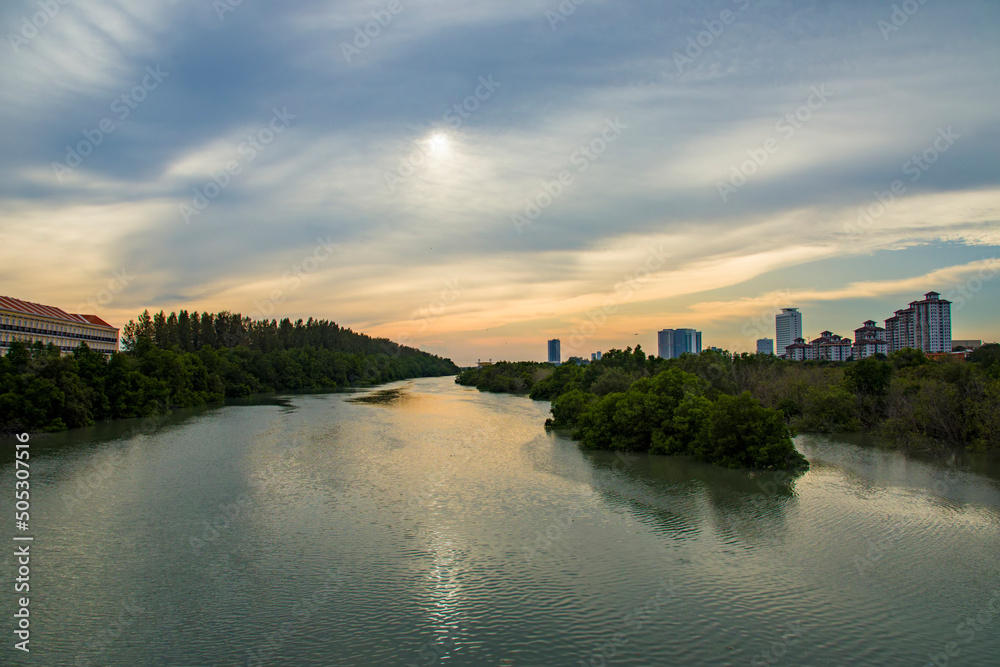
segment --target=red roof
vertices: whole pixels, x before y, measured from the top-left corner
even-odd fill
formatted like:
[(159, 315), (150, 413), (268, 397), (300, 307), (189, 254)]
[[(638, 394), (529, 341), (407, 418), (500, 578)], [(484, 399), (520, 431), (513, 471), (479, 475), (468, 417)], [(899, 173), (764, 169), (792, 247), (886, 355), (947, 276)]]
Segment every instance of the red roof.
[(88, 315), (70, 314), (56, 307), (25, 301), (11, 297), (0, 296), (0, 309), (3, 309), (28, 315), (47, 317), (77, 324), (90, 324), (115, 329), (111, 325), (95, 315)]
[(113, 328), (112, 326), (105, 321), (99, 317), (95, 315), (78, 315), (78, 317), (82, 317), (90, 323), (95, 325), (104, 327)]

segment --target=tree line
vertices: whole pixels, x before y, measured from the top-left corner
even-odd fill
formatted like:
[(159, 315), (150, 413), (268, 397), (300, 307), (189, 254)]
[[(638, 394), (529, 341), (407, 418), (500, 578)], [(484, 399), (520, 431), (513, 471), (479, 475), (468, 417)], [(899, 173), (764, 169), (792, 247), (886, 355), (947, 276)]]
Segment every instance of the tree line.
[(327, 320), (256, 320), (226, 311), (215, 314), (184, 311), (151, 315), (148, 310), (124, 326), (122, 340), (124, 351), (107, 356), (82, 344), (70, 354), (61, 356), (56, 346), (15, 341), (0, 361), (0, 430), (58, 430), (88, 425), (100, 420), (151, 416), (173, 408), (199, 406), (263, 392), (333, 390), (350, 386), (378, 384), (406, 378), (451, 375), (460, 370), (449, 360), (382, 338), (373, 338)]
[[(963, 446), (980, 451), (1000, 449), (1000, 345), (989, 344), (970, 354), (968, 363), (933, 362), (919, 350), (909, 349), (851, 362), (791, 362), (771, 356), (710, 351), (668, 359), (646, 356), (640, 348), (608, 351), (601, 360), (583, 364), (553, 365), (533, 362), (505, 362), (462, 372), (455, 381), (487, 391), (529, 394), (532, 399), (553, 401), (551, 425), (574, 428), (574, 435), (585, 445), (647, 451), (678, 452), (672, 445), (654, 446), (653, 431), (637, 439), (630, 436), (626, 418), (615, 414), (621, 401), (636, 401), (636, 393), (669, 393), (667, 387), (681, 383), (689, 394), (716, 401), (723, 396), (740, 399), (749, 411), (744, 395), (769, 412), (752, 419), (771, 419), (776, 412), (790, 429), (807, 432), (867, 432), (908, 448)], [(635, 413), (635, 419), (652, 419), (654, 430), (664, 423), (665, 413)], [(664, 385), (658, 376), (673, 368), (696, 378), (672, 376), (673, 385)], [(695, 442), (695, 431), (688, 431), (685, 442)], [(602, 428), (617, 421), (619, 430)], [(653, 385), (641, 382), (652, 378)]]
[(589, 449), (608, 449), (691, 456), (705, 462), (728, 467), (780, 470), (805, 470), (809, 462), (793, 447), (793, 432), (779, 410), (765, 407), (748, 393), (729, 393), (685, 367), (654, 357), (647, 358), (641, 348), (609, 351), (602, 358), (587, 365), (568, 363), (556, 367), (532, 362), (502, 363), (464, 371), (455, 381), (489, 391), (527, 393), (535, 400), (550, 400), (552, 417), (545, 425), (572, 429), (572, 437)]

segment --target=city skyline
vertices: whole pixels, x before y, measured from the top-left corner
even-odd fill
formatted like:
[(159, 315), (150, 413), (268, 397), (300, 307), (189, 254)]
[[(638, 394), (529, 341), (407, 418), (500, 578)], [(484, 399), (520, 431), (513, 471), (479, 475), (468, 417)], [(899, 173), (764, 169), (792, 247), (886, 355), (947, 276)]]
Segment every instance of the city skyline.
[(706, 344), (752, 353), (777, 307), (793, 302), (830, 330), (851, 331), (860, 321), (892, 312), (911, 294), (934, 290), (955, 303), (955, 338), (995, 340), (1000, 302), (1000, 164), (995, 27), (1000, 7), (989, 3), (923, 4), (900, 24), (890, 5), (843, 6), (813, 1), (678, 3), (669, 6), (584, 2), (564, 16), (555, 1), (523, 0), (481, 7), (438, 1), (399, 5), (395, 14), (378, 2), (195, 5), (112, 0), (65, 4), (35, 27), (36, 2), (16, 0), (0, 7), (7, 45), (0, 50), (1, 118), (12, 131), (0, 159), (0, 275), (6, 295), (97, 315), (119, 329), (143, 310), (235, 311), (270, 318), (328, 318), (355, 330), (399, 340), (468, 365), (481, 358), (541, 359), (536, 338), (562, 337), (565, 357), (638, 344), (652, 352), (664, 321), (702, 330)]

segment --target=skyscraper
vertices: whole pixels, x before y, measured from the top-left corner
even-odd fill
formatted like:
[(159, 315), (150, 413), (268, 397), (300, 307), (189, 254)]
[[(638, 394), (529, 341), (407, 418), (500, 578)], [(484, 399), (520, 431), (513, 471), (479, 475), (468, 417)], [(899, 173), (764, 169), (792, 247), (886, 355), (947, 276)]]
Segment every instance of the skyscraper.
[(916, 347), (927, 353), (952, 352), (950, 308), (951, 302), (940, 298), (940, 294), (936, 292), (930, 292), (925, 295), (924, 300), (910, 304), (914, 309), (914, 334)]
[(908, 308), (897, 310), (893, 316), (885, 321), (889, 353), (909, 347), (922, 350), (926, 353), (951, 352), (952, 347), (950, 310), (951, 302), (940, 298), (940, 294), (936, 292), (925, 293), (923, 300), (911, 302)]
[(780, 356), (785, 355), (785, 348), (794, 343), (796, 339), (802, 338), (802, 315), (798, 312), (798, 308), (783, 308), (781, 313), (775, 316), (776, 330), (776, 353)]
[(756, 341), (756, 350), (757, 354), (774, 355), (774, 339), (763, 338)]
[(553, 339), (548, 341), (548, 363), (559, 364), (561, 363), (561, 343), (560, 339)]
[(702, 333), (694, 329), (665, 329), (658, 332), (658, 356), (666, 359), (679, 357), (685, 353), (700, 354), (702, 347)]

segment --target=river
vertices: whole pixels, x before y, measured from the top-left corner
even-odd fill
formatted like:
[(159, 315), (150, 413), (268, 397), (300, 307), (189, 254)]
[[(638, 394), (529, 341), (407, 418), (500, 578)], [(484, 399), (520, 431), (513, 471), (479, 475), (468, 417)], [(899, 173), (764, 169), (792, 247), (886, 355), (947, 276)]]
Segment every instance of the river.
[[(13, 650), (15, 542), (3, 550), (2, 603), (7, 627), (0, 665), (496, 665), (997, 665), (1000, 655), (1000, 469), (989, 459), (921, 459), (843, 439), (802, 436), (795, 441), (812, 468), (796, 480), (717, 468), (682, 459), (583, 452), (569, 438), (543, 430), (549, 404), (457, 386), (450, 377), (394, 383), (384, 402), (352, 402), (353, 394), (287, 396), (212, 409), (183, 411), (158, 420), (119, 422), (31, 439), (31, 654)], [(7, 437), (0, 479), (9, 536), (13, 531), (14, 439)]]

